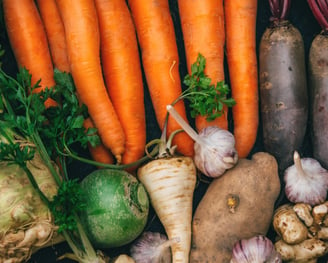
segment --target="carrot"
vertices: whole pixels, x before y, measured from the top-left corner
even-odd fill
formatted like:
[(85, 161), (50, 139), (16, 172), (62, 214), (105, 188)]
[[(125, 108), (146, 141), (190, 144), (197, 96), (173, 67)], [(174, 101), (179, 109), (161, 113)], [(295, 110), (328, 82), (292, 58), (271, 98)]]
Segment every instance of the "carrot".
[(57, 0), (57, 4), (59, 9), (64, 26), (67, 45), (68, 55), (72, 76), (79, 96), (82, 102), (87, 106), (90, 116), (94, 123), (105, 146), (112, 152), (118, 163), (120, 163), (124, 152), (125, 142), (125, 137), (123, 129), (107, 92), (102, 73), (100, 58), (100, 38), (97, 14), (94, 1), (90, 0), (83, 0), (79, 1), (69, 0)]
[[(111, 153), (110, 152), (101, 142), (100, 144), (96, 146), (91, 146), (93, 145), (89, 144), (88, 145), (89, 152), (93, 160), (94, 160), (101, 163), (110, 164), (114, 163), (114, 159)], [(94, 125), (91, 119), (90, 118), (86, 118), (83, 124), (86, 129), (93, 128), (94, 128)]]
[[(151, 1), (153, 0), (133, 1), (128, 1), (134, 21), (141, 50), (142, 56), (142, 62), (145, 73), (147, 83), (155, 113), (159, 127), (163, 130), (166, 117), (167, 116), (166, 105), (173, 103), (178, 98), (182, 91), (179, 69), (179, 59), (175, 33), (172, 19), (169, 8), (169, 4), (167, 0)], [(177, 145), (177, 151), (187, 156), (193, 156), (193, 141), (184, 131), (174, 136), (173, 143)], [(167, 131), (168, 136), (174, 131), (181, 129), (178, 123), (169, 116)], [(183, 100), (180, 100), (174, 107), (184, 119), (187, 120), (185, 106)]]
[(169, 240), (171, 241), (172, 261), (174, 263), (189, 262), (189, 256), (191, 241), (192, 204), (193, 196), (196, 180), (196, 169), (191, 157), (183, 157), (161, 158), (150, 162), (140, 168), (137, 175), (139, 179), (145, 187), (149, 195), (151, 203), (155, 211), (164, 227)]
[(107, 89), (124, 131), (126, 139), (125, 150), (122, 160), (123, 164), (134, 162), (141, 158), (145, 154), (146, 134), (146, 127), (144, 97), (144, 90), (138, 46), (135, 30), (131, 15), (125, 0), (95, 0), (96, 7), (98, 15), (100, 28), (101, 50), (101, 55), (103, 72)]
[[(41, 79), (39, 84), (41, 86), (33, 91), (37, 92), (47, 87), (50, 88), (55, 85), (53, 74), (54, 74), (52, 63), (46, 35), (41, 19), (36, 6), (33, 0), (2, 0), (5, 23), (7, 32), (12, 50), (14, 54), (18, 67), (25, 67), (31, 75), (31, 84), (34, 85)], [(56, 104), (54, 100), (48, 99), (45, 103), (46, 107), (55, 106)]]
[(69, 63), (68, 61), (66, 44), (64, 28), (59, 12), (57, 5), (55, 0), (36, 0), (37, 6), (39, 10), (40, 15), (44, 25), (48, 41), (51, 55), (54, 66), (60, 70), (66, 72), (70, 72)]
[[(185, 49), (187, 66), (190, 74), (191, 72), (191, 66), (196, 60), (199, 53), (203, 55), (206, 59), (205, 74), (211, 79), (213, 84), (224, 80), (224, 54), (225, 36), (224, 19), (223, 0), (196, 0), (192, 1), (188, 0), (179, 0), (178, 5), (183, 35), (183, 40)], [(213, 121), (207, 121), (205, 117), (200, 115), (196, 116), (195, 121), (196, 129), (199, 131), (206, 127), (215, 125), (223, 129), (228, 129), (227, 107), (225, 104), (224, 109), (224, 114)]]
[(232, 96), (235, 100), (236, 104), (232, 109), (233, 124), (234, 126), (233, 131), (235, 138), (237, 151), (240, 158), (246, 157), (250, 152), (255, 144), (259, 122), (258, 73), (257, 67), (256, 44), (256, 27), (257, 5), (257, 0), (251, 0), (235, 1), (229, 0), (224, 3), (226, 34), (226, 40), (227, 58), (229, 73)]

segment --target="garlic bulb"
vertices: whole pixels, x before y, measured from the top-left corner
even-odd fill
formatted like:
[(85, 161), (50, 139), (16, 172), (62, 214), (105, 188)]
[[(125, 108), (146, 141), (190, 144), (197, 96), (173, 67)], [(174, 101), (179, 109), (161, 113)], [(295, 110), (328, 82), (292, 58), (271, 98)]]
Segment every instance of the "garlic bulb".
[(231, 168), (235, 165), (238, 160), (238, 156), (237, 152), (235, 148), (235, 140), (233, 134), (226, 130), (213, 126), (202, 129), (199, 134), (199, 138), (195, 142), (194, 146), (195, 150), (194, 162), (197, 167), (201, 172), (210, 177), (217, 177), (223, 174), (226, 170)]
[(131, 256), (135, 261), (137, 263), (162, 263), (160, 262), (170, 263), (172, 257), (170, 247), (171, 241), (164, 235), (160, 233), (156, 232), (148, 232), (146, 231), (133, 243), (130, 249)]
[(255, 263), (253, 262), (260, 263), (278, 263), (282, 262), (280, 255), (276, 250), (271, 240), (264, 236), (259, 235), (253, 237), (249, 239), (243, 239), (237, 242), (234, 246), (232, 252), (232, 257), (230, 263)]
[(316, 205), (321, 203), (325, 201), (327, 196), (328, 184), (328, 171), (322, 167), (318, 161), (312, 158), (300, 158), (300, 155), (295, 150), (294, 155), (294, 164), (286, 169), (284, 174), (285, 188), (286, 198), (287, 196), (288, 200), (294, 203), (304, 203), (312, 205)]
[(238, 160), (238, 156), (237, 152), (235, 148), (235, 139), (232, 133), (228, 131), (215, 126), (207, 127), (201, 130), (198, 135), (181, 117), (170, 104), (166, 107), (168, 111), (172, 116), (180, 125), (187, 134), (195, 141), (194, 148), (195, 149), (194, 160), (196, 167), (205, 175), (209, 177), (218, 177), (222, 175), (226, 170), (231, 168), (235, 166)]

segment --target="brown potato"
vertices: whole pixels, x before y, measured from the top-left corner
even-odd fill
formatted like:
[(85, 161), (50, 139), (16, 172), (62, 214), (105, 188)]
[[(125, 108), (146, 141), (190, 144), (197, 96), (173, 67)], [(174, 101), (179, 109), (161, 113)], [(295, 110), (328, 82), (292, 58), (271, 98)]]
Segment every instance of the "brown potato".
[(240, 159), (236, 166), (226, 172), (223, 176), (216, 179), (211, 183), (201, 201), (196, 209), (193, 219), (193, 235), (190, 262), (215, 262), (226, 263), (230, 262), (233, 244), (242, 238), (249, 238), (259, 234), (266, 235), (271, 223), (274, 210), (274, 204), (280, 192), (280, 185), (277, 162), (273, 156), (267, 153), (260, 152), (253, 155), (252, 160), (244, 159)]

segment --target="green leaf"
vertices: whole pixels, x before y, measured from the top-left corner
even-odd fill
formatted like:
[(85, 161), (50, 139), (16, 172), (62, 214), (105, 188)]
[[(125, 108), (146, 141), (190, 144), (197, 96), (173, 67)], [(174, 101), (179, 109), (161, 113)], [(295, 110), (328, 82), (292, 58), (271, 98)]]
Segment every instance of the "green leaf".
[(200, 54), (199, 54), (195, 63), (191, 65), (191, 74), (184, 77), (183, 82), (187, 87), (180, 97), (189, 100), (190, 104), (189, 104), (191, 112), (190, 113), (193, 118), (197, 116), (197, 115), (206, 116), (207, 120), (213, 120), (223, 114), (224, 105), (231, 107), (235, 104), (234, 98), (227, 98), (230, 92), (228, 85), (223, 81), (216, 83), (216, 85), (211, 84), (211, 80), (205, 73), (206, 61), (204, 57)]
[(74, 215), (82, 211), (85, 207), (85, 203), (83, 200), (83, 192), (76, 178), (72, 180), (66, 181), (63, 182), (58, 190), (57, 194), (50, 203), (50, 209), (53, 214), (55, 219), (55, 223), (59, 226), (59, 233), (66, 230), (72, 231), (77, 229), (77, 223)]

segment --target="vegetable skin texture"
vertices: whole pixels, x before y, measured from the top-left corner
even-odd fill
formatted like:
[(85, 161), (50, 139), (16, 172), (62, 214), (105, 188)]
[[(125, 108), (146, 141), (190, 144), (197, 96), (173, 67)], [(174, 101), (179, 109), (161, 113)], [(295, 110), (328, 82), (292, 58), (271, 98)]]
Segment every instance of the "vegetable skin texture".
[(66, 41), (65, 36), (64, 28), (57, 5), (55, 0), (36, 0), (37, 6), (44, 26), (48, 41), (50, 53), (51, 55), (54, 67), (64, 72), (70, 72), (70, 68), (67, 53)]
[(292, 204), (288, 203), (279, 207), (275, 210), (272, 222), (273, 227), (280, 239), (287, 243), (292, 245), (300, 243), (305, 240), (309, 237), (309, 232), (307, 227), (303, 223), (298, 216), (294, 210)]
[[(309, 52), (309, 63), (308, 69), (310, 97), (310, 114), (311, 134), (313, 157), (319, 161), (327, 170), (328, 166), (328, 139), (326, 135), (328, 131), (328, 86), (328, 37), (327, 33), (328, 27), (328, 19), (327, 15), (328, 9), (327, 7), (317, 10), (312, 7), (312, 11), (322, 28), (322, 32), (315, 36), (311, 44)], [(309, 4), (316, 5), (315, 1), (308, 0)], [(325, 16), (320, 16), (321, 14), (325, 14)]]
[(307, 84), (305, 64), (304, 46), (301, 34), (290, 22), (285, 20), (281, 21), (276, 21), (276, 25), (267, 28), (262, 36), (260, 43), (259, 56), (259, 64), (261, 112), (263, 132), (263, 142), (265, 150), (275, 156), (278, 162), (280, 170), (283, 171), (292, 164), (294, 151), (299, 150), (303, 142), (306, 130), (308, 118), (308, 101)]
[(274, 210), (274, 204), (280, 192), (280, 183), (277, 162), (273, 156), (264, 152), (258, 152), (252, 156), (252, 159), (241, 158), (235, 167), (229, 170), (220, 177), (213, 180), (207, 189), (202, 199), (196, 209), (193, 217), (192, 230), (193, 234), (190, 258), (190, 263), (203, 262), (216, 262), (229, 263), (231, 258), (233, 245), (238, 241), (242, 239), (247, 239), (259, 234), (266, 235), (271, 224)]
[[(0, 224), (0, 262), (26, 262), (34, 252), (44, 247), (64, 241), (63, 237), (59, 236), (56, 232), (56, 226), (49, 210), (40, 198), (39, 195), (27, 179), (25, 172), (17, 165), (10, 165), (4, 162), (0, 162), (0, 196), (1, 200), (0, 207), (1, 211)], [(47, 197), (51, 199), (57, 192), (57, 185), (46, 166), (42, 162), (40, 156), (36, 154), (33, 160), (28, 162), (27, 165), (32, 172), (38, 184)]]
[(224, 2), (226, 37), (226, 53), (228, 65), (231, 93), (236, 103), (232, 108), (233, 128), (233, 132), (236, 142), (236, 149), (240, 158), (244, 158), (249, 155), (256, 141), (259, 122), (259, 107), (258, 84), (258, 73), (256, 47), (256, 29), (257, 7), (257, 0), (237, 1), (229, 0)]
[(102, 68), (108, 92), (124, 131), (126, 140), (125, 145), (125, 151), (122, 158), (122, 164), (126, 164), (137, 161), (144, 155), (146, 140), (146, 124), (144, 100), (144, 90), (138, 46), (135, 29), (132, 18), (125, 0), (95, 0), (100, 27)]
[(144, 185), (149, 195), (151, 204), (164, 227), (168, 238), (172, 243), (171, 247), (173, 263), (189, 262), (189, 257), (191, 241), (191, 231), (192, 211), (193, 193), (195, 188), (196, 178), (196, 168), (191, 157), (184, 157), (161, 158), (150, 162), (138, 169), (137, 175), (139, 179)]
[[(42, 21), (37, 8), (33, 0), (4, 0), (2, 3), (6, 28), (9, 39), (18, 67), (24, 67), (29, 71), (32, 76), (31, 82), (34, 86), (41, 78), (40, 87), (34, 90), (37, 92), (47, 87), (50, 88), (55, 85), (54, 76), (54, 72), (46, 34)], [(57, 104), (52, 99), (48, 99), (45, 103), (46, 107), (54, 106)]]
[(147, 222), (149, 209), (149, 201), (148, 196), (144, 187), (134, 176), (123, 170), (99, 169), (91, 173), (81, 181), (81, 187), (84, 192), (84, 196), (86, 203), (86, 208), (81, 214), (81, 221), (90, 240), (96, 248), (109, 248), (122, 246), (132, 241), (140, 235), (144, 228)]
[(275, 243), (275, 247), (277, 251), (281, 256), (284, 262), (306, 262), (313, 263), (317, 262), (318, 258), (322, 257), (323, 255), (327, 254), (328, 250), (327, 246), (325, 241), (315, 238), (310, 238), (312, 239), (307, 239), (302, 242), (292, 245), (286, 243), (282, 240), (280, 240)]
[[(166, 117), (167, 117), (166, 105), (173, 103), (181, 94), (182, 90), (179, 68), (179, 58), (175, 32), (173, 23), (169, 8), (169, 2), (166, 0), (160, 0), (156, 1), (150, 0), (143, 0), (139, 1), (131, 0), (128, 2), (136, 28), (139, 45), (141, 49), (142, 61), (144, 71), (153, 106), (155, 111), (157, 122), (161, 130), (163, 130)], [(177, 145), (177, 151), (186, 156), (193, 156), (194, 151), (193, 146), (193, 141), (185, 132), (181, 132), (173, 137), (173, 144)], [(168, 137), (173, 132), (181, 128), (173, 118), (169, 117), (167, 128), (167, 133)], [(181, 116), (187, 121), (186, 109), (183, 100), (179, 100), (174, 106)]]
[(75, 1), (73, 0), (56, 0), (64, 25), (67, 44), (68, 55), (72, 76), (79, 96), (82, 102), (87, 106), (90, 116), (94, 123), (105, 146), (110, 149), (116, 159), (117, 163), (121, 163), (122, 156), (125, 149), (125, 137), (123, 129), (107, 92), (102, 73), (100, 58), (100, 37), (98, 21), (96, 9), (94, 1), (90, 0)]
[[(179, 13), (183, 35), (183, 39), (186, 56), (186, 60), (189, 73), (191, 73), (191, 66), (196, 60), (199, 53), (203, 55), (206, 59), (205, 74), (211, 79), (213, 84), (224, 80), (224, 54), (225, 36), (224, 17), (223, 0), (192, 0), (178, 0)], [(205, 116), (198, 115), (195, 119), (195, 124), (197, 131), (199, 131), (206, 127), (214, 125), (226, 130), (228, 129), (228, 109), (226, 105), (224, 105), (224, 114), (212, 121), (207, 121)]]

